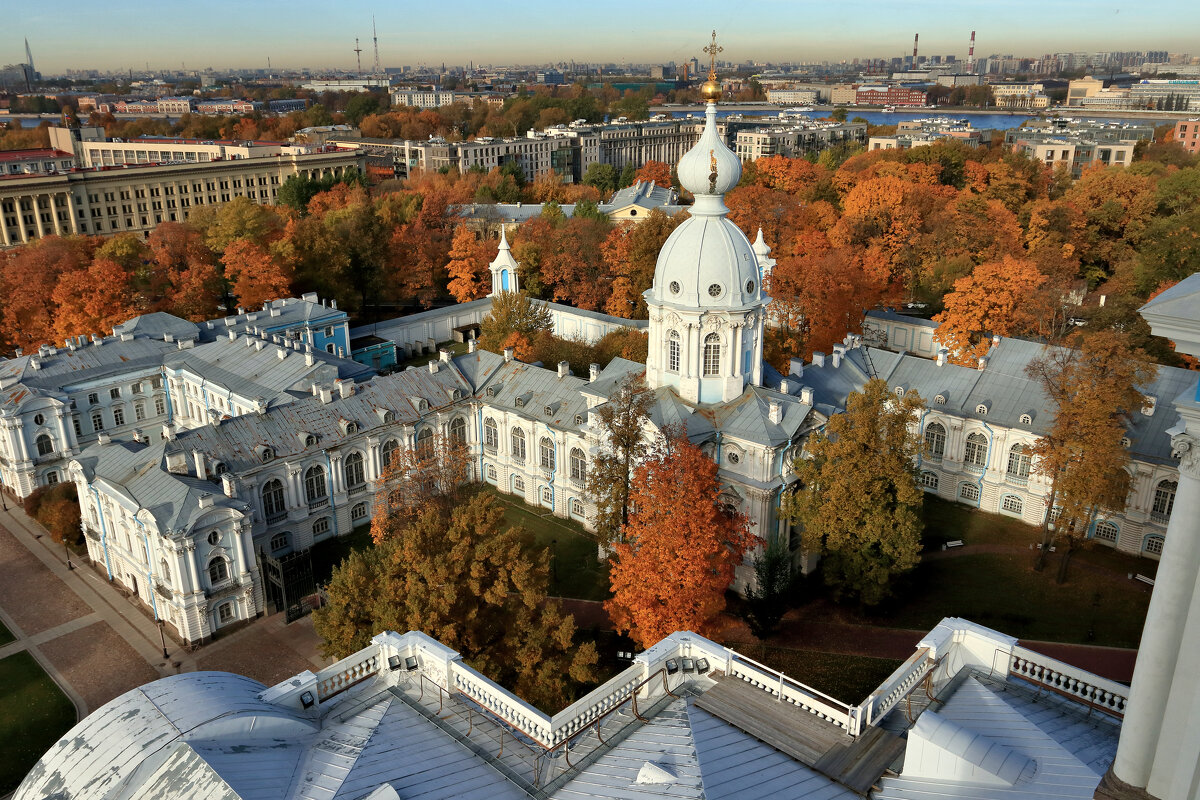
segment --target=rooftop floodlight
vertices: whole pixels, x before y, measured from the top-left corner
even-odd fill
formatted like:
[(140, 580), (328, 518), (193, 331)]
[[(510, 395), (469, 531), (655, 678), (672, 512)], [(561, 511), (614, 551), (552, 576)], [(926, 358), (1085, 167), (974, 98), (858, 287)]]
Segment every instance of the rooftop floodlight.
[(392, 655), (387, 660), (388, 666), (390, 671), (395, 671), (399, 669), (401, 665), (401, 658), (397, 655)]
[(696, 671), (700, 674), (707, 674), (710, 666), (708, 660), (705, 658), (699, 658), (696, 662)]
[(406, 657), (404, 663), (406, 671), (415, 671), (418, 667), (418, 659), (414, 656)]
[(310, 709), (315, 703), (315, 699), (313, 695), (310, 691), (306, 691), (301, 694), (300, 699), (304, 709)]
[(675, 659), (668, 659), (665, 664), (667, 671), (668, 675), (673, 675), (679, 671), (679, 665)]
[(682, 665), (682, 671), (685, 673), (692, 673), (695, 669), (694, 659), (685, 657), (681, 659)]

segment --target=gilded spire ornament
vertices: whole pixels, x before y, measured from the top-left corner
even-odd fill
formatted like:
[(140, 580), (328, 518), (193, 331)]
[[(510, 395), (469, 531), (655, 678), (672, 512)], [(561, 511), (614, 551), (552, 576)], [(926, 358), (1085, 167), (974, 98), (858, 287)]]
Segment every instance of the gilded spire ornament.
[(723, 52), (723, 48), (716, 43), (717, 32), (713, 29), (711, 44), (703, 48), (703, 52), (708, 53), (710, 57), (710, 67), (706, 82), (701, 86), (700, 93), (707, 102), (715, 103), (722, 97), (722, 91), (716, 75), (715, 66), (715, 58), (718, 53)]

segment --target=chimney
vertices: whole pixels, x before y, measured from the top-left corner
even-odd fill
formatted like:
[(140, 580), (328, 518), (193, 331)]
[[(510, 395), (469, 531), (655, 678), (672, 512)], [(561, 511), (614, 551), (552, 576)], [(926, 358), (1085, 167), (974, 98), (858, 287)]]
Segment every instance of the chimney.
[(557, 366), (558, 376), (561, 379), (568, 376), (570, 372), (569, 361), (559, 361)]
[(15, 357), (20, 357), (24, 354), (22, 348), (18, 347), (14, 349)]
[(474, 338), (468, 339), (468, 353), (475, 353), (477, 348), (477, 342)]
[(134, 337), (134, 334), (129, 332), (125, 332), (120, 335), (120, 341), (124, 342), (128, 341), (132, 341)]
[(939, 367), (945, 366), (947, 360), (948, 354), (948, 350), (945, 348), (939, 348), (937, 354), (936, 362)]
[(812, 407), (814, 404), (814, 392), (812, 388), (806, 386), (800, 388), (800, 398), (801, 402)]
[(599, 364), (595, 363), (591, 363), (589, 366), (589, 381), (594, 382), (599, 379), (600, 372), (600, 368)]
[(451, 363), (451, 354), (449, 350), (445, 349), (441, 349), (439, 352), (439, 358), (441, 362), (447, 363)]
[(512, 361), (514, 357), (514, 347), (507, 347), (503, 349), (504, 361), (507, 363)]
[(779, 392), (785, 394), (790, 394), (789, 390), (790, 386), (787, 379), (783, 379), (780, 383)]
[(315, 356), (312, 349), (311, 345), (306, 345), (305, 354), (305, 362), (307, 366), (313, 366), (315, 363)]
[(439, 367), (439, 362), (431, 359), (428, 363), (429, 372), (432, 374), (437, 374)]
[(236, 310), (237, 310), (237, 314), (240, 316), (245, 314), (244, 307), (240, 306), (238, 306)]
[(977, 369), (981, 371), (985, 369), (989, 359), (985, 356), (978, 359)]
[(232, 474), (226, 471), (221, 477), (223, 493), (230, 498), (234, 498), (236, 495), (236, 483)]
[(254, 342), (254, 349), (261, 352), (266, 342), (261, 339), (255, 339)]
[(288, 356), (289, 352), (288, 348), (283, 347), (279, 347), (276, 352), (278, 360), (284, 360)]
[(344, 348), (339, 346), (337, 349), (337, 354), (339, 358), (345, 358), (346, 354)]
[(268, 312), (270, 317), (277, 317), (281, 315), (281, 309), (277, 307), (271, 307)]
[(320, 403), (327, 404), (332, 401), (332, 390), (327, 386), (322, 386), (319, 390)]
[(783, 415), (781, 404), (777, 401), (770, 401), (768, 406), (769, 410), (768, 416), (770, 421), (775, 424), (779, 424), (782, 420)]
[(92, 334), (90, 337), (91, 341), (94, 346), (99, 346), (102, 344), (103, 338), (95, 334)]
[(198, 506), (202, 509), (210, 508), (214, 506), (215, 500), (211, 493), (202, 493), (198, 499)]
[(36, 371), (41, 369), (41, 360), (36, 356), (32, 356), (29, 362), (32, 369)]
[(99, 444), (103, 445), (107, 445), (111, 443), (111, 438), (110, 434), (106, 433), (100, 433), (98, 436), (98, 440)]
[(814, 366), (821, 367), (823, 368), (825, 365), (825, 354), (822, 352), (814, 352), (812, 355), (812, 362)]
[(840, 364), (846, 353), (846, 346), (843, 344), (835, 344), (833, 347), (833, 359), (832, 364), (835, 369), (840, 367)]
[(338, 306), (337, 305), (337, 300), (335, 299), (330, 299), (329, 302), (330, 308), (336, 310)]
[(997, 334), (998, 335), (993, 335), (992, 340), (992, 346), (994, 347), (999, 345), (1001, 341), (1001, 337)]
[(346, 380), (342, 380), (337, 383), (340, 398), (347, 398), (353, 396), (355, 389), (354, 381)]
[(196, 477), (202, 480), (207, 479), (207, 472), (204, 454), (197, 450), (192, 450), (192, 454)]
[(230, 329), (227, 331), (228, 335), (228, 339), (231, 341), (236, 341), (237, 337), (236, 329)]
[(163, 435), (165, 440), (170, 441), (174, 441), (176, 437), (174, 423), (168, 422), (163, 424)]

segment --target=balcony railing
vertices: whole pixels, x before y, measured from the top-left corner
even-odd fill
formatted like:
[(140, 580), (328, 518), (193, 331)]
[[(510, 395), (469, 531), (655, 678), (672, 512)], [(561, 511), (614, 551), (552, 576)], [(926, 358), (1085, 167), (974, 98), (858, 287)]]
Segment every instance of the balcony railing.
[(1165, 526), (1169, 524), (1170, 515), (1152, 511), (1150, 515), (1151, 522), (1156, 524)]
[(973, 464), (964, 462), (963, 467), (964, 471), (969, 473), (978, 475), (983, 474), (986, 470), (986, 466)]
[(367, 483), (363, 483), (348, 488), (346, 493), (350, 496), (355, 496), (361, 494), (366, 491), (367, 487)]
[(328, 506), (330, 501), (328, 497), (319, 497), (321, 498), (310, 499), (308, 502), (308, 507), (310, 511), (324, 508)]
[(1123, 717), (1127, 702), (1129, 688), (1121, 684), (1099, 677), (1079, 668), (1022, 647), (1015, 647), (1011, 653), (1009, 666), (1010, 674), (1057, 693), (1078, 700), (1095, 709), (1104, 711), (1117, 717)]
[(273, 513), (266, 514), (266, 520), (267, 524), (274, 524), (286, 520), (288, 516), (287, 510), (284, 510)]
[(218, 599), (229, 596), (236, 593), (242, 586), (240, 582), (236, 579), (231, 578), (205, 591), (205, 597), (210, 600)]
[(1027, 486), (1029, 482), (1029, 477), (1011, 473), (1005, 473), (1005, 479), (1007, 483), (1018, 486)]

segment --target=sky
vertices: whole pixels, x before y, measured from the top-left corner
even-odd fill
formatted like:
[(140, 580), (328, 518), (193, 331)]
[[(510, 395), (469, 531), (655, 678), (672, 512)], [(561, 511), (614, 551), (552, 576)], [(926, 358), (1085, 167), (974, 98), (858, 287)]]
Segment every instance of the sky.
[(910, 55), (914, 33), (920, 33), (920, 53), (965, 58), (970, 30), (977, 30), (976, 58), (994, 53), (1032, 56), (1065, 51), (1164, 50), (1200, 55), (1200, 3), (1187, 0), (1134, 1), (1075, 0), (751, 0), (732, 2), (643, 0), (487, 2), (368, 3), (363, 0), (223, 0), (135, 2), (128, 0), (62, 0), (52, 3), (6, 0), (0, 27), (0, 64), (24, 62), (24, 38), (28, 36), (36, 68), (47, 75), (73, 69), (263, 68), (267, 66), (354, 69), (354, 38), (359, 37), (364, 68), (373, 64), (371, 17), (376, 16), (381, 65), (550, 63), (559, 61), (657, 63), (698, 58), (715, 27), (727, 61), (808, 61)]

